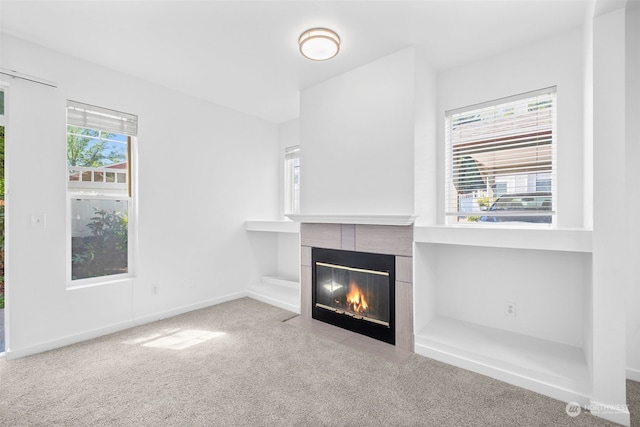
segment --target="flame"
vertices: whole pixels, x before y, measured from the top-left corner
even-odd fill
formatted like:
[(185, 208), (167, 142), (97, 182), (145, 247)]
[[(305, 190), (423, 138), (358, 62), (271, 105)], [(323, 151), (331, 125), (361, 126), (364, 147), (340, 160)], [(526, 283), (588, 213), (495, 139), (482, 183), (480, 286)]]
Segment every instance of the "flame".
[(352, 281), (349, 286), (349, 292), (346, 297), (349, 308), (353, 311), (357, 313), (362, 313), (366, 311), (368, 307), (368, 304), (365, 298), (363, 293), (358, 286), (356, 282)]

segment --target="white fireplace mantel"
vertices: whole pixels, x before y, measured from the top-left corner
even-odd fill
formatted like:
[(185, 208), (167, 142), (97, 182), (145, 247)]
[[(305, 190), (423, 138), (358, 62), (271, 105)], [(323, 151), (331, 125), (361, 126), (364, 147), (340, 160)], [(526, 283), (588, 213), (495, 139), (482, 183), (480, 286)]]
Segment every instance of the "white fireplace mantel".
[(415, 221), (418, 215), (408, 214), (288, 214), (284, 215), (293, 221), (301, 223), (350, 224), (383, 225), (390, 225), (403, 226), (412, 225)]

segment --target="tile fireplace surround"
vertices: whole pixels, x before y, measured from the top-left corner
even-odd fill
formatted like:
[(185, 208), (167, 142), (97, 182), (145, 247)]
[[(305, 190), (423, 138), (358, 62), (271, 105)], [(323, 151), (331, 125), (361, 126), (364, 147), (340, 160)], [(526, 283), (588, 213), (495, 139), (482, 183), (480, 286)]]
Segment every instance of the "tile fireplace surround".
[(301, 249), (301, 317), (305, 319), (311, 319), (312, 289), (312, 280), (311, 251), (312, 247), (395, 255), (396, 269), (395, 296), (396, 330), (396, 347), (414, 353), (413, 307), (413, 225), (381, 225), (359, 224), (319, 223), (302, 223), (300, 227)]

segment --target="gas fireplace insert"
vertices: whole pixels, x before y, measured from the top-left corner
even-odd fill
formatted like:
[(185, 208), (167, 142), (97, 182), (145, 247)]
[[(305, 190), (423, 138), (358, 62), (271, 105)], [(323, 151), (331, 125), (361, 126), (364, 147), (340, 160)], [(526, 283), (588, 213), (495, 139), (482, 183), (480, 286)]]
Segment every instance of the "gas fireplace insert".
[(312, 248), (312, 318), (395, 345), (395, 256), (388, 255), (320, 248)]

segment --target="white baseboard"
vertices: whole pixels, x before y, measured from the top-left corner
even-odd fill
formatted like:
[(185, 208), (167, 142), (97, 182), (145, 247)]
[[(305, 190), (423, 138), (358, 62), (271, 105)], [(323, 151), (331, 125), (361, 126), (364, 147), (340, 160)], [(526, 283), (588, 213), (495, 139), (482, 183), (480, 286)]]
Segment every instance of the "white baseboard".
[(611, 405), (603, 404), (592, 400), (589, 409), (592, 415), (626, 426), (630, 426), (630, 415), (626, 403)]
[(192, 311), (212, 306), (247, 296), (246, 290), (223, 296), (178, 307), (160, 313), (156, 313), (136, 318), (134, 322), (137, 322), (136, 326), (175, 316)]
[(416, 342), (415, 347), (415, 353), (430, 358), (471, 371), (508, 383), (520, 387), (539, 393), (564, 402), (575, 402), (584, 407), (590, 403), (590, 398), (584, 391), (573, 389), (529, 376), (521, 372), (516, 372), (512, 370), (496, 366), (456, 354), (427, 346)]
[[(624, 401), (617, 405), (607, 405), (592, 400), (584, 390), (571, 389), (518, 372), (489, 364), (440, 349), (436, 349), (424, 344), (415, 343), (415, 353), (427, 357), (503, 381), (565, 402), (576, 402), (582, 407), (591, 411), (592, 415), (626, 426), (630, 426), (630, 417), (628, 409)], [(627, 368), (627, 378), (634, 379), (628, 374), (637, 375), (640, 371)]]
[(161, 312), (135, 318), (129, 321), (119, 323), (64, 337), (16, 350), (7, 349), (6, 354), (6, 359), (10, 360), (36, 354), (77, 343), (124, 330), (181, 314), (215, 305), (247, 296), (247, 292), (243, 291), (207, 300), (192, 304), (182, 306)]
[(262, 302), (290, 311), (294, 313), (300, 314), (300, 306), (298, 305), (288, 303), (275, 298), (270, 297), (266, 295), (260, 294), (253, 291), (248, 291), (247, 296)]
[(626, 370), (626, 377), (627, 379), (640, 382), (640, 369), (630, 368), (632, 367), (627, 367)]

